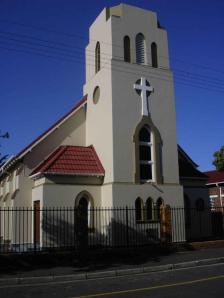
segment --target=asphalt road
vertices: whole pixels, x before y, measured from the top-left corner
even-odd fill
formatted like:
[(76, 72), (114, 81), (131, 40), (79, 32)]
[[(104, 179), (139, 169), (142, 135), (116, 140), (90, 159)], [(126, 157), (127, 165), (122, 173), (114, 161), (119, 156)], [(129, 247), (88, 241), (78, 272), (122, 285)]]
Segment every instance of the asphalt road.
[(103, 297), (136, 297), (170, 298), (181, 297), (181, 298), (198, 297), (209, 298), (224, 297), (224, 264), (217, 264), (208, 266), (196, 267), (189, 269), (185, 269), (138, 275), (109, 278), (90, 280), (67, 282), (61, 282), (45, 284), (26, 285), (6, 286), (0, 286), (0, 297), (3, 298), (20, 298), (18, 297), (47, 298), (53, 297), (60, 298)]

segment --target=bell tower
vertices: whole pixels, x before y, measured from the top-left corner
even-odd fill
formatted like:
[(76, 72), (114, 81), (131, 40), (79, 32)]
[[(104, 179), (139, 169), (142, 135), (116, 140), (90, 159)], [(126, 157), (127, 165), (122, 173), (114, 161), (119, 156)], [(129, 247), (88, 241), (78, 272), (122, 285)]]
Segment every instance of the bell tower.
[(104, 184), (112, 186), (112, 193), (113, 201), (122, 199), (127, 206), (134, 203), (130, 201), (138, 196), (147, 197), (162, 197), (168, 204), (182, 206), (183, 202), (182, 188), (179, 184), (178, 159), (176, 135), (176, 121), (173, 82), (173, 77), (169, 64), (168, 44), (166, 30), (160, 26), (156, 13), (124, 4), (104, 9), (91, 26), (89, 32), (89, 43), (86, 49), (86, 83), (84, 87), (84, 93), (88, 95), (86, 131), (86, 145), (93, 144), (102, 162), (106, 172)]

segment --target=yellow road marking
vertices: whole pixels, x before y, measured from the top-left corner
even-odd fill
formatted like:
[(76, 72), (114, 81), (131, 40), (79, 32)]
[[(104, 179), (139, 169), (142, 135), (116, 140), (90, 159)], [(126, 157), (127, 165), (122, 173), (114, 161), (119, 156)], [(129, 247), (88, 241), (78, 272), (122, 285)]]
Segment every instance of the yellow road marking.
[(149, 287), (133, 289), (117, 291), (100, 293), (87, 295), (71, 297), (74, 298), (83, 298), (98, 297), (115, 295), (119, 295), (129, 293), (139, 292), (152, 290), (171, 287), (187, 285), (203, 282), (224, 278), (224, 275), (220, 275), (218, 276), (214, 276), (200, 279), (182, 282), (175, 283), (171, 284), (167, 284)]

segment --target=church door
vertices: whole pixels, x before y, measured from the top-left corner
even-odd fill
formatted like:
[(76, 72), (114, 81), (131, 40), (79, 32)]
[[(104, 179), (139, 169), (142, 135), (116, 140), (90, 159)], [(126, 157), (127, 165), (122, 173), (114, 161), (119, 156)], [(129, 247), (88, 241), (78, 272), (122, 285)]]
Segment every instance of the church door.
[(78, 214), (77, 223), (78, 244), (79, 248), (81, 251), (86, 249), (88, 246), (88, 199), (87, 199), (84, 197), (82, 197), (79, 201), (77, 210)]
[(40, 244), (40, 201), (34, 201), (34, 243), (36, 244)]

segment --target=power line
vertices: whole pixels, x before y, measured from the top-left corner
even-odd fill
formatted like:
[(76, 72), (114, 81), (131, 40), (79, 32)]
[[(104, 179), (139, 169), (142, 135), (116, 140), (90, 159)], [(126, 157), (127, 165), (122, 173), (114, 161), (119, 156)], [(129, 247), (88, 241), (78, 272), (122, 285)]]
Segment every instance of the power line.
[[(68, 50), (63, 48), (45, 44), (21, 40), (21, 39), (9, 37), (4, 35), (5, 34), (1, 35), (3, 31), (0, 31), (0, 38), (1, 38), (19, 43), (21, 43), (29, 45), (33, 45), (39, 47), (43, 47), (55, 51), (63, 52), (59, 54), (62, 54), (64, 57), (66, 54), (66, 58), (78, 58), (74, 55), (69, 55), (68, 53), (74, 53), (75, 47), (73, 51)], [(220, 83), (224, 83), (222, 82), (224, 81), (218, 80), (217, 80), (208, 76), (202, 75), (201, 74), (199, 78), (198, 75), (197, 75), (193, 73), (184, 71), (183, 70), (175, 69), (175, 71), (181, 73), (181, 74), (184, 79), (186, 76), (188, 80), (191, 75), (194, 79), (196, 79), (200, 81), (215, 85), (219, 85), (220, 88)], [(76, 52), (75, 53), (82, 57), (83, 54), (80, 52), (76, 50)], [(36, 48), (28, 46), (30, 47), (27, 48), (36, 50)], [(93, 55), (87, 54), (87, 56), (92, 56), (93, 59)], [(37, 48), (37, 49), (42, 51), (42, 49)], [(69, 52), (65, 54), (64, 51)], [(44, 41), (41, 39), (37, 39), (42, 41)], [(107, 59), (105, 58), (101, 58), (105, 60)], [(48, 41), (44, 40), (45, 43)], [(18, 34), (14, 34), (12, 35), (16, 35)], [(33, 37), (28, 37), (31, 38)], [(219, 84), (218, 81), (220, 82)]]
[[(37, 45), (43, 47), (49, 48), (61, 51), (66, 51), (74, 54), (74, 50), (77, 54), (83, 55), (83, 49), (76, 46), (75, 47), (64, 43), (52, 41), (42, 39), (33, 37), (28, 35), (14, 33), (10, 32), (0, 31), (0, 36), (1, 36), (6, 39), (18, 42), (29, 44)], [(34, 40), (42, 42), (44, 42), (45, 44), (35, 43), (30, 43), (30, 42), (19, 39), (13, 38), (8, 37), (7, 35), (17, 36)], [(194, 77), (199, 75), (191, 72), (182, 70), (176, 68), (172, 69), (177, 72), (185, 73), (188, 76), (194, 76)], [(223, 83), (223, 80), (205, 75), (200, 74), (200, 80), (202, 76), (203, 77), (210, 80), (215, 80), (215, 82), (219, 81), (219, 82)], [(58, 47), (46, 45), (46, 42), (47, 43), (57, 45), (64, 46), (62, 47), (64, 48)], [(111, 55), (104, 53), (101, 50), (101, 55), (111, 57)], [(92, 52), (94, 56), (95, 55), (95, 51), (87, 50), (87, 53)], [(116, 58), (123, 60), (123, 57), (119, 56), (113, 56)], [(65, 49), (64, 47), (69, 48), (73, 50), (69, 50)], [(103, 58), (101, 59), (107, 59), (105, 58), (101, 57)], [(164, 56), (159, 56), (162, 57)]]
[[(32, 47), (30, 47), (31, 51), (24, 50), (20, 50), (13, 48), (2, 47), (1, 45), (0, 49), (2, 49), (10, 51), (20, 52), (42, 56), (48, 58), (53, 58), (53, 59), (76, 63), (82, 64), (84, 63), (79, 60), (67, 59), (66, 57), (62, 56), (54, 56), (41, 52), (41, 53), (36, 50), (36, 48), (34, 52)], [(193, 83), (196, 83), (186, 79), (176, 78), (178, 79), (177, 83), (180, 84), (202, 89), (211, 91), (222, 92), (224, 91), (223, 89), (217, 89), (217, 86), (209, 86), (210, 88), (205, 87), (202, 85), (197, 85)], [(150, 78), (153, 78), (168, 82), (171, 80), (169, 79), (163, 78), (160, 76), (151, 75), (152, 74), (148, 71), (143, 71), (142, 73), (150, 76)], [(127, 71), (118, 67), (113, 67), (115, 71), (125, 74), (125, 75), (129, 74), (134, 75), (136, 76), (136, 72), (131, 71)], [(94, 64), (90, 64), (88, 63), (87, 65), (94, 67)], [(103, 68), (109, 70), (111, 69), (104, 66)]]
[[(71, 38), (79, 38), (85, 40), (86, 40), (86, 37), (73, 33), (69, 33), (61, 31), (50, 29), (45, 27), (41, 27), (28, 24), (25, 24), (20, 22), (7, 20), (5, 19), (0, 19), (0, 22), (3, 22), (20, 26), (27, 28), (31, 28), (38, 31), (42, 31), (52, 33), (59, 35), (65, 36)], [(209, 69), (216, 72), (224, 74), (224, 71), (219, 70), (214, 68), (196, 63), (188, 63), (189, 65), (193, 65), (194, 67), (198, 67), (204, 69)], [(186, 63), (185, 61), (177, 58), (175, 57), (174, 59), (171, 55), (171, 60), (178, 61), (182, 63)], [(111, 46), (112, 44), (111, 44), (107, 42), (102, 42), (101, 40), (101, 43)], [(123, 48), (123, 46), (114, 44), (113, 45), (114, 46), (119, 48)], [(89, 40), (97, 42), (99, 40), (91, 39)], [(162, 58), (168, 59), (168, 58), (164, 56), (159, 56)]]

